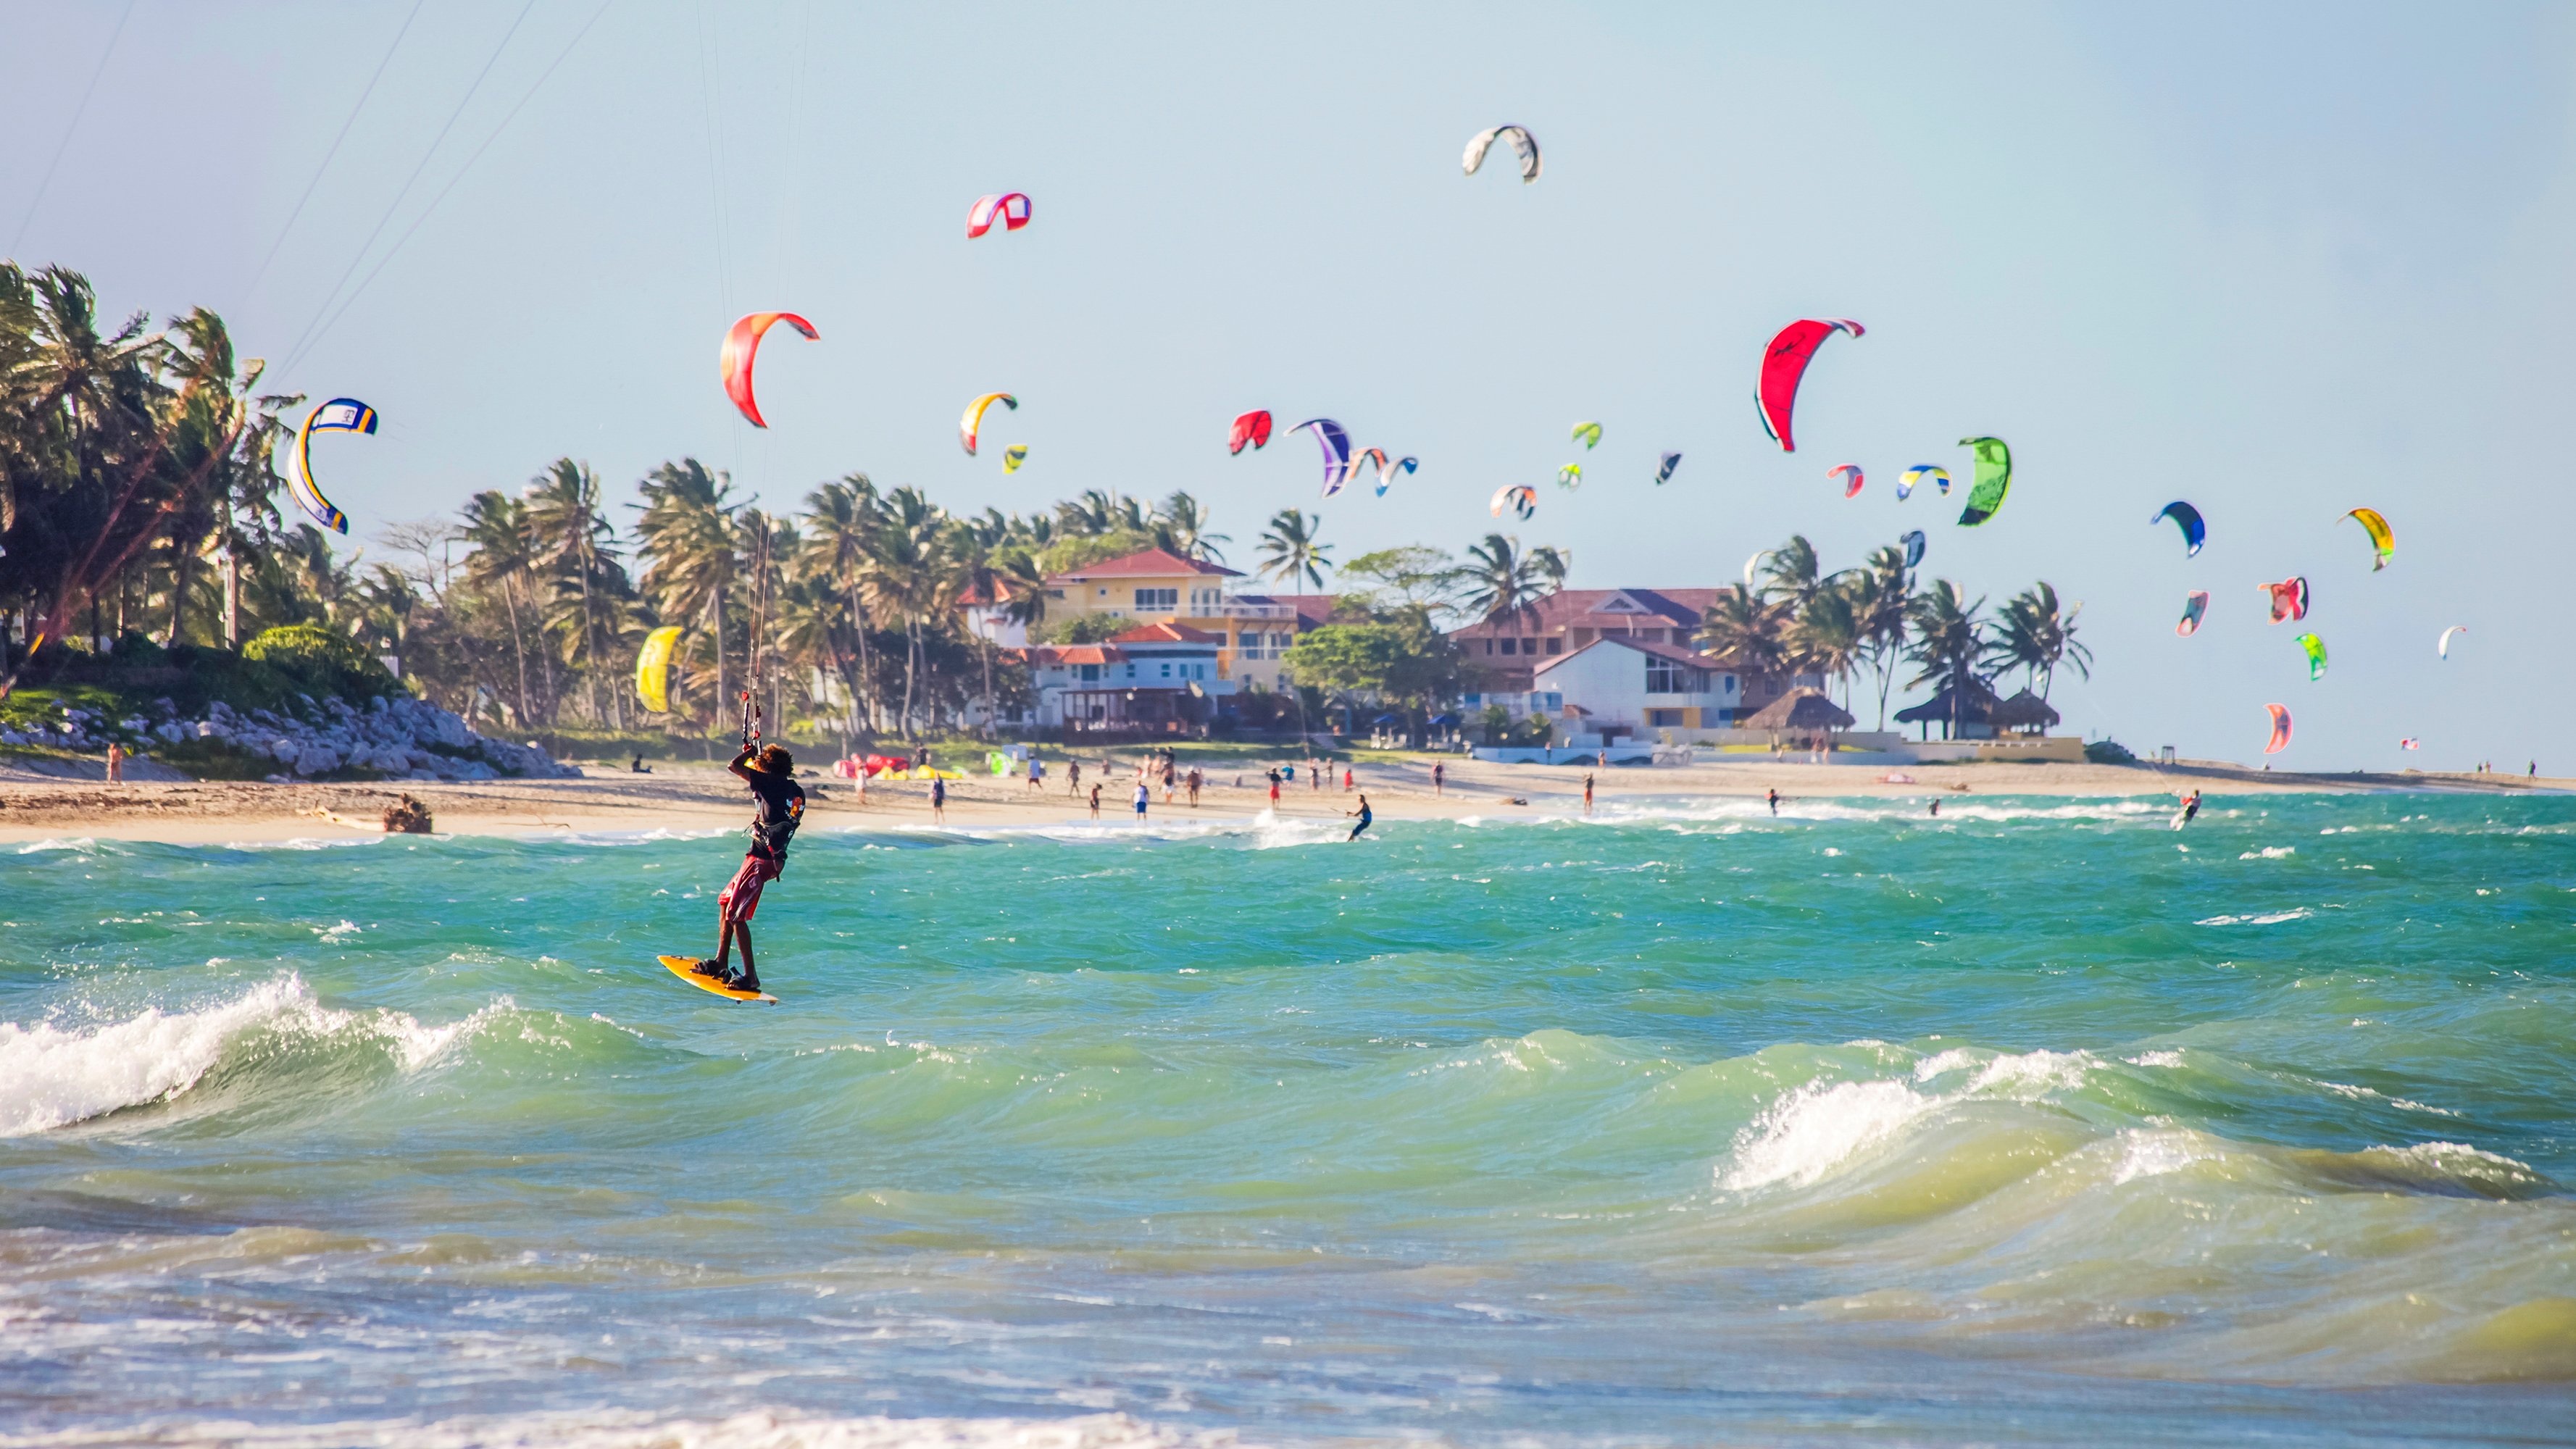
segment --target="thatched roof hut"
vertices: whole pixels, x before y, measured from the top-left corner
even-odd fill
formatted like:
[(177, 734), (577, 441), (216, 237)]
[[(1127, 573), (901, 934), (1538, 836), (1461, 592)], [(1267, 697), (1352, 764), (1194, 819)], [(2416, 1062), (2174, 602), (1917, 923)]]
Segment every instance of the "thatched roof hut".
[(1997, 730), (2015, 730), (2030, 734), (2042, 733), (2060, 722), (2061, 715), (2041, 698), (2026, 688), (2014, 696), (1992, 707), (1988, 712), (1988, 720)]
[(1943, 724), (1946, 739), (1954, 734), (1967, 735), (1991, 730), (1990, 714), (2002, 701), (1980, 681), (1970, 681), (1964, 688), (1955, 684), (1947, 686), (1925, 703), (1897, 712), (1894, 717), (1900, 723), (1915, 723), (1927, 726), (1933, 723)]
[(1783, 732), (1830, 732), (1851, 728), (1856, 722), (1853, 716), (1834, 704), (1822, 690), (1812, 687), (1798, 687), (1744, 721), (1742, 728)]

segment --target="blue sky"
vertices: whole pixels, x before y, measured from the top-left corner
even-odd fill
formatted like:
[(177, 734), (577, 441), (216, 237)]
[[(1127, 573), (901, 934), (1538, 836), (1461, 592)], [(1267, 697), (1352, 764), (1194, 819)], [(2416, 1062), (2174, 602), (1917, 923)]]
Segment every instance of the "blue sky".
[[(562, 0), (424, 5), (291, 228), (286, 224), (411, 6), (134, 4), (102, 3), (9, 6), (0, 69), (0, 218), (16, 260), (84, 269), (113, 309), (215, 307), (247, 354), (296, 359), (271, 384), (376, 404), (384, 432), (332, 450), (329, 483), (357, 530), (446, 510), (569, 453), (625, 491), (657, 462), (694, 453), (776, 508), (845, 471), (924, 487), (954, 510), (1027, 510), (1090, 487), (1202, 496), (1241, 563), (1276, 508), (1318, 508), (1339, 557), (1415, 541), (1459, 549), (1493, 527), (1484, 500), (1507, 481), (1540, 486), (1539, 515), (1510, 531), (1572, 549), (1578, 585), (1714, 585), (1794, 531), (1840, 565), (1911, 527), (1930, 534), (1926, 571), (1998, 600), (2044, 576), (2077, 600), (2095, 674), (2057, 683), (2070, 728), (2216, 757), (2256, 758), (2272, 699), (2297, 712), (2296, 767), (2576, 767), (2569, 735), (2567, 410), (2576, 11), (2516, 6), (1816, 7), (915, 7)], [(1289, 424), (1318, 413), (1424, 465), (1381, 500), (1359, 489), (1319, 503), (1316, 451), (1302, 435), (1229, 459), (1226, 422), (1257, 405)], [(1796, 316), (1858, 317), (1869, 336), (1831, 341), (1808, 378), (1791, 455), (1764, 439), (1749, 397), (1763, 342)], [(1956, 500), (1892, 498), (1906, 464), (1968, 468), (1956, 438), (2006, 437), (2020, 462), (2013, 498), (1990, 525), (1958, 529)], [(801, 311), (823, 340), (778, 336), (761, 356), (766, 433), (737, 421), (714, 376), (724, 326), (754, 308)], [(2334, 667), (2317, 683), (2256, 586), (2304, 572)], [(1541, 136), (1546, 177), (1458, 173), (1465, 138), (1507, 120)], [(962, 404), (997, 388), (1022, 399), (987, 435), (1032, 449), (1016, 476), (954, 441)], [(1028, 230), (967, 242), (966, 205), (999, 189), (1036, 199)], [(2149, 516), (2174, 497), (2203, 509), (2212, 541), (2196, 560)], [(2341, 511), (2366, 503), (2392, 518), (2399, 554), (2383, 574)], [(2189, 589), (2214, 595), (2197, 638), (2171, 633)], [(1847, 461), (1871, 480), (1851, 502), (1824, 475)], [(1566, 441), (1577, 419), (1605, 424), (1593, 454)], [(1670, 486), (1650, 484), (1659, 450), (1686, 454)], [(2452, 623), (2472, 628), (2445, 665), (2432, 643)], [(1550, 480), (1578, 456), (1589, 481), (1569, 495)]]

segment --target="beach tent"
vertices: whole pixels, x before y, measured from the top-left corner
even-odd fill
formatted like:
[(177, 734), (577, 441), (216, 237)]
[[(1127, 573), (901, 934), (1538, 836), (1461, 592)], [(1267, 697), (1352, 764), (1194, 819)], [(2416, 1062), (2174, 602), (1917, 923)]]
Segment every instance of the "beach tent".
[(1981, 681), (1973, 681), (1965, 688), (1948, 686), (1923, 704), (1899, 711), (1895, 716), (1897, 722), (1922, 724), (1926, 739), (1930, 723), (1943, 723), (1946, 738), (1991, 738), (1990, 712), (2002, 701)]
[(1741, 727), (1749, 729), (1801, 733), (1832, 732), (1849, 728), (1856, 723), (1855, 717), (1833, 703), (1823, 690), (1812, 687), (1798, 687), (1755, 714)]

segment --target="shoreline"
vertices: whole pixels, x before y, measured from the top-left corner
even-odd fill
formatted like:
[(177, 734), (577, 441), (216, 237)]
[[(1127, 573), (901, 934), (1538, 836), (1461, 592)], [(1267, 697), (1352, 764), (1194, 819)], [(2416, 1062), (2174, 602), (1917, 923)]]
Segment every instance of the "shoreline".
[[(274, 784), (207, 781), (131, 781), (117, 785), (0, 769), (0, 845), (80, 838), (188, 846), (364, 838), (382, 833), (371, 822), (404, 793), (430, 805), (438, 834), (511, 837), (736, 829), (747, 819), (748, 797), (722, 767), (666, 763), (644, 776), (585, 763), (594, 772), (579, 780)], [(1880, 768), (1763, 761), (1615, 768), (1493, 764), (1447, 756), (1447, 790), (1431, 793), (1428, 758), (1353, 766), (1381, 820), (1448, 819), (1523, 810), (1540, 819), (1578, 812), (1583, 774), (1595, 775), (1597, 801), (1755, 798), (1777, 788), (1784, 799), (1972, 799), (1980, 796), (2167, 797), (2196, 786), (2210, 796), (2291, 793), (2388, 793), (2557, 794), (2576, 790), (2576, 780), (2476, 774), (2292, 774), (2216, 762), (2129, 765), (1992, 763)], [(947, 827), (966, 829), (1117, 826), (1131, 821), (1132, 762), (1111, 775), (1097, 823), (1064, 787), (1062, 765), (1052, 766), (1045, 790), (1031, 793), (1023, 781), (985, 776), (950, 782)], [(821, 829), (931, 827), (926, 781), (872, 782), (863, 805), (851, 781), (801, 776), (809, 792), (808, 824)], [(1211, 770), (1201, 806), (1190, 807), (1183, 792), (1167, 807), (1157, 786), (1147, 820), (1249, 821), (1268, 807), (1266, 784), (1258, 768)], [(1279, 820), (1341, 820), (1356, 801), (1338, 785), (1315, 791), (1302, 780), (1282, 789)]]

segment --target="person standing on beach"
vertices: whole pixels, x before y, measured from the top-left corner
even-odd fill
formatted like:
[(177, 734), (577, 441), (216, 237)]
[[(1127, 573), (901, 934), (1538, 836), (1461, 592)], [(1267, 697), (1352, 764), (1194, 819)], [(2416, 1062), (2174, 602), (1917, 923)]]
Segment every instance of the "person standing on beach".
[(1167, 805), (1172, 804), (1175, 791), (1176, 775), (1176, 764), (1172, 756), (1167, 752), (1162, 768), (1163, 801)]
[(1346, 766), (1343, 772), (1343, 788), (1346, 793), (1351, 793), (1355, 787), (1355, 779), (1352, 767)]
[(1150, 798), (1150, 788), (1144, 779), (1140, 778), (1134, 786), (1133, 809), (1136, 823), (1142, 825), (1146, 820)]
[(1373, 823), (1373, 813), (1364, 793), (1359, 795), (1357, 810), (1343, 812), (1348, 816), (1357, 816), (1357, 821), (1345, 841), (1355, 841)]
[(1029, 789), (1034, 792), (1043, 790), (1044, 770), (1043, 763), (1033, 751), (1029, 758), (1029, 765), (1027, 778)]
[(1096, 821), (1100, 816), (1102, 786), (1096, 782), (1091, 786), (1088, 801), (1090, 818)]
[(1275, 813), (1280, 803), (1281, 783), (1281, 771), (1275, 768), (1267, 772), (1269, 808)]
[(107, 783), (116, 784), (122, 783), (122, 771), (126, 756), (121, 744), (111, 741), (107, 747), (105, 769), (105, 779)]
[(1444, 792), (1445, 762), (1435, 761), (1431, 773), (1431, 781), (1434, 787), (1435, 797), (1441, 796)]
[(1583, 802), (1584, 814), (1588, 817), (1593, 813), (1594, 791), (1594, 774), (1587, 772), (1583, 780)]
[(930, 801), (935, 823), (944, 824), (944, 809), (946, 794), (946, 786), (944, 778), (934, 776), (931, 782)]
[(1186, 786), (1189, 806), (1194, 809), (1198, 807), (1200, 794), (1203, 783), (1203, 771), (1195, 765), (1186, 777)]
[(1068, 759), (1069, 793), (1079, 797), (1081, 790), (1081, 780), (1082, 768), (1078, 759)]
[(1312, 791), (1320, 793), (1323, 778), (1327, 771), (1322, 761), (1309, 760), (1308, 776)]

